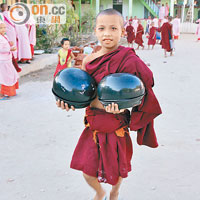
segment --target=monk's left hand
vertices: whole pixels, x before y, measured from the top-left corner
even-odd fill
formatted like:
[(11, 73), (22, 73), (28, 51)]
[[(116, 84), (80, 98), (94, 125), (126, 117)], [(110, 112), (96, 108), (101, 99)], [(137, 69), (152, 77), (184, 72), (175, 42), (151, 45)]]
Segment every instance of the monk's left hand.
[(106, 113), (107, 112), (115, 114), (118, 114), (124, 112), (125, 109), (120, 109), (119, 111), (118, 104), (112, 103), (112, 104), (107, 105), (109, 106), (105, 106)]
[(10, 41), (9, 42), (10, 46), (13, 46), (14, 44), (14, 42)]

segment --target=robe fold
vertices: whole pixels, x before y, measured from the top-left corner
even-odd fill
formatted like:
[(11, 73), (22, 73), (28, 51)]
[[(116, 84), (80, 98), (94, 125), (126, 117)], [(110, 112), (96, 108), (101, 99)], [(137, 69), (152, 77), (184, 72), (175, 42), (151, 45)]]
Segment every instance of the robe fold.
[[(127, 127), (129, 126), (131, 130), (137, 131), (137, 141), (139, 145), (146, 145), (154, 148), (158, 146), (158, 145), (153, 125), (154, 118), (161, 114), (161, 109), (152, 89), (154, 84), (153, 75), (151, 71), (135, 53), (133, 49), (120, 46), (116, 50), (95, 59), (86, 64), (86, 70), (96, 81), (98, 83), (107, 75), (115, 73), (130, 73), (137, 76), (143, 81), (145, 88), (145, 95), (142, 101), (142, 104), (136, 107), (132, 108), (131, 115), (129, 115), (129, 111), (127, 109), (124, 113), (116, 114), (108, 113), (104, 110), (88, 107), (86, 110), (86, 126), (80, 138), (73, 155), (71, 163), (71, 168), (83, 171), (85, 173), (91, 176), (98, 177), (99, 182), (105, 182), (114, 185), (118, 182), (119, 176), (125, 178), (130, 170), (131, 170), (132, 144)], [(121, 131), (122, 132), (121, 136), (117, 134)]]
[(135, 39), (135, 33), (134, 29), (132, 25), (128, 25), (126, 28), (127, 36), (127, 41), (128, 43), (132, 43)]
[(136, 38), (135, 39), (135, 43), (139, 44), (138, 45), (143, 47), (143, 41), (142, 36), (144, 33), (144, 29), (142, 25), (140, 23), (137, 28)]
[(156, 28), (155, 27), (151, 27), (150, 30), (149, 34), (148, 45), (155, 45), (156, 43)]
[(168, 22), (167, 22), (163, 24), (161, 28), (158, 28), (158, 31), (161, 32), (161, 42), (162, 48), (169, 52), (172, 50), (170, 46), (170, 41), (172, 38), (172, 24), (171, 24)]

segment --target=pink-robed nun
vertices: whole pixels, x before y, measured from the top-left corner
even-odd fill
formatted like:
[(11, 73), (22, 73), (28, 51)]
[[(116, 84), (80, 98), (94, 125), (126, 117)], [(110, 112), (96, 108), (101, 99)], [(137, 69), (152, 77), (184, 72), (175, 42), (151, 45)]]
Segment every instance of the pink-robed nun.
[[(4, 18), (4, 22), (6, 25), (6, 35), (10, 43), (11, 41), (13, 44), (13, 46), (17, 46), (16, 32), (15, 25), (11, 20), (9, 16), (9, 11), (4, 11), (3, 14)], [(17, 59), (17, 50), (12, 52), (15, 59)]]
[(138, 25), (138, 20), (136, 16), (135, 16), (132, 21), (132, 25), (136, 34), (137, 31)]
[(12, 47), (9, 42), (8, 39), (5, 34), (6, 32), (6, 26), (4, 22), (2, 21), (0, 21), (0, 83), (1, 87), (0, 94), (0, 100), (4, 100), (6, 97), (7, 96), (15, 96), (16, 94), (16, 89), (18, 89), (18, 79), (19, 77), (17, 72), (14, 67), (12, 60), (12, 51), (17, 47)]
[(163, 3), (159, 10), (159, 19), (162, 20), (164, 19), (165, 15), (165, 8)]
[(176, 17), (172, 22), (173, 33), (174, 39), (178, 39), (178, 38), (180, 34), (180, 20), (177, 15)]
[(34, 18), (31, 16), (27, 23), (28, 33), (30, 43), (32, 58), (34, 55), (34, 47), (36, 44), (36, 27)]
[(198, 23), (196, 34), (197, 34), (197, 41), (200, 41), (200, 20), (199, 18), (196, 22)]
[(18, 50), (18, 60), (22, 62), (26, 61), (28, 64), (32, 58), (31, 51), (30, 43), (28, 35), (28, 30), (26, 26), (26, 25), (22, 24), (24, 25), (16, 25), (16, 30), (18, 42), (17, 44)]

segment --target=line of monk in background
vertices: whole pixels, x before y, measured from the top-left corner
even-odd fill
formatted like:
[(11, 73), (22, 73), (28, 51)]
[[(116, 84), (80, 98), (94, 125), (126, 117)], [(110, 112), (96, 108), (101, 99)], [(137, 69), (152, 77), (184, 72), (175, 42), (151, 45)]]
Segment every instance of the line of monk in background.
[(146, 21), (146, 30), (144, 30), (144, 28), (142, 24), (142, 21), (135, 16), (133, 19), (131, 16), (129, 20), (127, 16), (124, 25), (124, 27), (126, 31), (127, 40), (128, 44), (129, 47), (133, 47), (134, 42), (138, 45), (136, 49), (137, 51), (141, 46), (143, 50), (144, 48), (144, 42), (142, 38), (144, 33), (148, 39), (148, 48), (149, 50), (152, 45), (152, 49), (153, 49), (156, 43), (160, 43), (165, 51), (164, 52), (165, 58), (166, 56), (166, 52), (170, 52), (170, 55), (172, 55), (173, 43), (174, 38), (175, 40), (179, 38), (180, 32), (180, 20), (177, 15), (173, 20), (171, 16), (164, 16), (164, 18), (163, 19), (159, 19), (155, 16), (152, 20), (150, 15)]

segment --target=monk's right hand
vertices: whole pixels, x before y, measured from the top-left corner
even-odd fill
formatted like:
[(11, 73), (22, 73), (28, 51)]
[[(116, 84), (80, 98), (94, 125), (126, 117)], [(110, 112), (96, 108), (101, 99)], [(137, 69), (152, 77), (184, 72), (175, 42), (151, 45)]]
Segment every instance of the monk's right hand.
[(63, 101), (57, 100), (56, 102), (57, 106), (64, 110), (69, 111), (71, 108), (74, 112), (75, 110), (74, 106), (69, 107), (68, 104)]
[(12, 47), (11, 46), (10, 51), (14, 51), (18, 49), (16, 47)]

